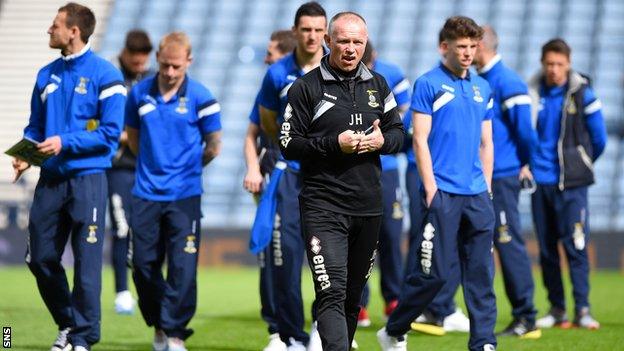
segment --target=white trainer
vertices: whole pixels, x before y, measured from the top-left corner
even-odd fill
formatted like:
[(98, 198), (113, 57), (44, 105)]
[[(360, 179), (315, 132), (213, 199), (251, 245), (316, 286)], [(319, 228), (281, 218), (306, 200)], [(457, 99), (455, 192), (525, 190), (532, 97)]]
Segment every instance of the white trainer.
[(269, 335), (269, 342), (267, 346), (262, 350), (264, 351), (285, 351), (287, 350), (287, 346), (280, 338), (278, 333), (274, 333), (274, 334)]
[(298, 341), (291, 337), (292, 338), (289, 338), (290, 345), (288, 345), (287, 350), (290, 351), (306, 351), (306, 347), (305, 346), (302, 342)]
[(184, 340), (180, 339), (176, 337), (169, 337), (167, 341), (167, 347), (168, 345), (167, 351), (186, 351)]
[(136, 302), (129, 291), (125, 290), (117, 293), (114, 303), (115, 303), (115, 310), (117, 314), (130, 315), (134, 313), (134, 309)]
[(407, 343), (406, 336), (404, 335), (400, 337), (393, 337), (387, 334), (385, 327), (377, 331), (377, 338), (382, 350), (383, 351), (407, 351)]
[(73, 351), (89, 351), (89, 349), (83, 346), (77, 346), (73, 348)]
[(444, 318), (443, 325), (444, 330), (448, 332), (470, 332), (470, 322), (467, 316), (462, 312), (461, 308), (457, 307), (454, 313)]
[(318, 322), (314, 321), (311, 328), (310, 335), (310, 339), (308, 344), (307, 351), (323, 351), (321, 338), (317, 328), (317, 323)]
[(353, 341), (352, 339), (351, 350), (356, 350), (360, 347), (359, 346), (355, 339)]
[(72, 346), (69, 342), (68, 337), (67, 337), (70, 330), (70, 328), (66, 328), (58, 331), (57, 337), (52, 346), (50, 350), (51, 351), (68, 351), (72, 350)]
[(154, 335), (152, 346), (153, 346), (153, 351), (166, 351), (168, 347), (168, 342), (167, 337), (163, 330), (159, 329), (156, 329)]

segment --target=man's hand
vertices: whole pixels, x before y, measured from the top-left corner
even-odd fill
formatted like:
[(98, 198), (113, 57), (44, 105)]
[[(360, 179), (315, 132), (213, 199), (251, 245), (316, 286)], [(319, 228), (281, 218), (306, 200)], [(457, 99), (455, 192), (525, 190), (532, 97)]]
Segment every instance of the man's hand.
[(244, 180), (244, 189), (253, 194), (257, 194), (261, 192), (262, 188), (263, 178), (261, 174), (258, 170), (251, 170), (251, 169), (247, 171)]
[(38, 151), (47, 155), (57, 155), (61, 152), (62, 144), (60, 136), (56, 135), (47, 138), (42, 142), (38, 144)]
[(528, 165), (525, 165), (525, 166), (521, 168), (519, 175), (519, 180), (526, 179), (533, 181), (533, 176)]
[(432, 188), (430, 189), (425, 188), (425, 196), (426, 204), (427, 208), (429, 208), (435, 195), (438, 190), (437, 185), (434, 184)]
[(356, 152), (359, 144), (363, 137), (362, 135), (355, 132), (351, 130), (347, 130), (338, 135), (338, 140), (339, 144), (342, 151), (344, 153), (350, 154)]
[(384, 138), (380, 128), (379, 127), (380, 120), (376, 119), (373, 123), (373, 130), (370, 134), (363, 136), (359, 144), (357, 149), (359, 154), (369, 152), (373, 152), (380, 149), (384, 143)]
[(23, 160), (15, 157), (12, 163), (15, 175), (14, 178), (13, 183), (17, 182), (23, 173), (24, 172), (30, 167), (29, 163)]

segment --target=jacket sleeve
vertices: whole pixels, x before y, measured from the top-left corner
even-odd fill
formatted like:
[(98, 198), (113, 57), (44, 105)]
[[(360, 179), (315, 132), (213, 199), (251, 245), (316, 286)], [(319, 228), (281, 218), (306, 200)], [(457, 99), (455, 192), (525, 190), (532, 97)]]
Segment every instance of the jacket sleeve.
[(404, 127), (397, 108), (397, 103), (393, 94), (388, 87), (384, 80), (382, 81), (384, 94), (384, 111), (380, 125), (384, 139), (384, 143), (380, 150), (380, 154), (393, 154), (401, 151), (405, 136), (404, 131)]
[(298, 79), (288, 91), (288, 103), (285, 109), (284, 116), (284, 122), (281, 126), (280, 139), (280, 148), (285, 158), (289, 160), (299, 160), (312, 157), (323, 157), (341, 152), (338, 140), (338, 135), (333, 135), (311, 138), (306, 135), (313, 118), (313, 113), (312, 100), (310, 92), (303, 80)]
[(507, 117), (512, 127), (518, 142), (518, 148), (520, 159), (522, 165), (528, 164), (530, 160), (530, 156), (535, 149), (537, 142), (537, 135), (532, 125), (531, 116), (531, 98), (528, 94), (528, 90), (526, 86), (523, 82), (517, 82), (508, 85), (501, 103), (501, 108), (503, 112)]
[(62, 134), (61, 137), (63, 152), (68, 152), (74, 154), (85, 154), (96, 153), (112, 149), (116, 149), (120, 134), (124, 118), (124, 109), (127, 91), (123, 83), (123, 80), (120, 72), (112, 67), (104, 73), (103, 77), (100, 81), (99, 94), (96, 98), (99, 100), (98, 105), (99, 125), (92, 131), (84, 130)]
[(593, 154), (593, 160), (595, 161), (603, 152), (606, 146), (607, 138), (607, 134), (601, 107), (602, 107), (601, 101), (596, 97), (592, 89), (588, 87), (585, 91), (584, 98), (584, 113), (586, 117), (586, 126), (591, 139)]
[(38, 87), (36, 83), (32, 91), (31, 103), (31, 111), (28, 125), (24, 128), (24, 136), (40, 142), (45, 139), (45, 106), (43, 103), (42, 99), (44, 99), (45, 93), (50, 88), (45, 87), (43, 93)]

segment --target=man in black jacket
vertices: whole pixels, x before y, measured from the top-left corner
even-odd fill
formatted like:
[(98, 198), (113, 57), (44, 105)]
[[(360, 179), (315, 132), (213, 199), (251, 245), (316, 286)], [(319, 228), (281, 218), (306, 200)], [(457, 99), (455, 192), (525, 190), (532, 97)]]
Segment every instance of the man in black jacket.
[(365, 20), (356, 13), (342, 12), (332, 18), (325, 39), (331, 53), (321, 61), (321, 65), (296, 81), (290, 89), (280, 136), (280, 146), (286, 159), (300, 159), (304, 185), (299, 197), (304, 239), (315, 286), (318, 309), (318, 327), (324, 349), (340, 351), (349, 349), (355, 332), (361, 294), (374, 262), (382, 211), (380, 155), (399, 152), (403, 139), (403, 129), (394, 98), (383, 77), (371, 71), (361, 62), (368, 36)]

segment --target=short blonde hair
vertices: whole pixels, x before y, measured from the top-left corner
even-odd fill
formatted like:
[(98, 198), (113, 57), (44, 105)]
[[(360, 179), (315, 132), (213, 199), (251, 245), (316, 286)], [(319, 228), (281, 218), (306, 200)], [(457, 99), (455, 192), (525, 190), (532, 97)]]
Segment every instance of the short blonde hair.
[(187, 50), (187, 56), (191, 56), (192, 47), (191, 44), (190, 39), (186, 33), (182, 32), (172, 32), (165, 35), (161, 40), (159, 44), (159, 51), (162, 51), (166, 46), (171, 45), (177, 45)]

